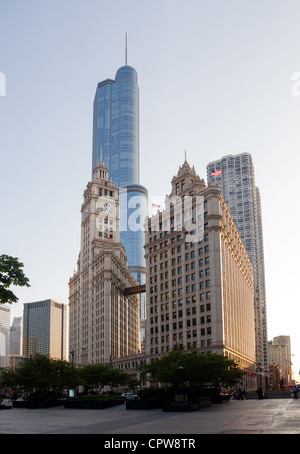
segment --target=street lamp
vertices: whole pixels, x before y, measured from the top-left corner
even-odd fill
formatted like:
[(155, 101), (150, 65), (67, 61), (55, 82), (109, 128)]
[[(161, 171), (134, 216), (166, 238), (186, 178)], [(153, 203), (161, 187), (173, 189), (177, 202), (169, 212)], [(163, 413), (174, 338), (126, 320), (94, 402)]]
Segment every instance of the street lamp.
[(84, 347), (80, 347), (76, 349), (72, 349), (70, 352), (70, 354), (72, 359), (71, 361), (73, 367), (74, 364), (74, 360), (75, 352), (81, 350), (86, 350), (86, 348)]

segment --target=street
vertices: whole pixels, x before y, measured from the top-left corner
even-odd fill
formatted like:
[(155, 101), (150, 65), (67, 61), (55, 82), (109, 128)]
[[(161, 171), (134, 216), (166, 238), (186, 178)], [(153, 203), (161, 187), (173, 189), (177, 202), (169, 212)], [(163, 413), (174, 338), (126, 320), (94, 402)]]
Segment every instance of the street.
[(164, 412), (160, 410), (126, 410), (125, 405), (115, 407), (102, 410), (68, 409), (60, 407), (45, 409), (20, 409), (0, 410), (0, 434), (102, 434), (109, 435), (152, 434), (156, 435), (161, 434), (221, 434), (300, 434), (300, 400), (290, 399), (267, 399), (259, 400), (253, 399), (216, 404), (193, 412)]

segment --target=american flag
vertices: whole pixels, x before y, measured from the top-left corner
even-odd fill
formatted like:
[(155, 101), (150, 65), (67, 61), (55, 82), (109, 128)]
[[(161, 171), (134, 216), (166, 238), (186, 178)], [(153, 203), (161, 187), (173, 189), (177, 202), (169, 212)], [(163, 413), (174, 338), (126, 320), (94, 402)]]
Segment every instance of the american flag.
[(218, 176), (222, 174), (222, 170), (215, 170), (217, 171), (213, 171), (211, 174), (211, 176)]

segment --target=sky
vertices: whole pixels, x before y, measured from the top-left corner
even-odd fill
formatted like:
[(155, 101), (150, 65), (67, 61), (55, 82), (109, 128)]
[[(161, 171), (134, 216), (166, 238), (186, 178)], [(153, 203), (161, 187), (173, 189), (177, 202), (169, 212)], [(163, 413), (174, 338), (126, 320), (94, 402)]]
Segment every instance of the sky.
[(183, 163), (186, 149), (187, 160), (206, 181), (206, 164), (229, 154), (251, 153), (254, 165), (256, 185), (260, 188), (262, 203), (268, 329), (268, 339), (281, 335), (290, 335), (294, 376), (299, 381), (300, 361), (299, 299), (298, 282), (300, 276), (298, 231), (300, 222), (298, 196), (300, 173), (300, 70), (300, 2), (296, 0), (132, 0), (0, 0), (0, 253), (18, 257), (31, 284), (30, 288), (14, 288), (19, 301), (11, 306), (11, 320), (23, 314), (23, 304), (50, 298), (68, 304), (68, 280), (75, 270), (80, 246), (80, 212), (84, 190), (91, 176), (92, 156), (92, 126), (93, 104), (97, 83), (108, 78), (114, 79), (118, 69), (125, 64), (125, 33), (128, 41), (128, 64), (137, 69), (140, 94), (140, 183), (148, 189), (150, 200), (171, 193), (171, 180)]

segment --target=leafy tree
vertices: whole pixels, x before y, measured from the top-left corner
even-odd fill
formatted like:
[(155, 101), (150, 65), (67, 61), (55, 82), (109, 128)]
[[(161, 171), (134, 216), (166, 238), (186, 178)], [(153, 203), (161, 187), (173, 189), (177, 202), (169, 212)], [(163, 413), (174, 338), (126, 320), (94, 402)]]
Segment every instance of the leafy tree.
[(9, 289), (12, 285), (19, 286), (25, 286), (30, 287), (29, 280), (24, 274), (22, 268), (25, 266), (18, 259), (7, 255), (1, 255), (0, 258), (0, 304), (11, 304), (17, 302), (18, 300), (17, 296)]
[(42, 398), (48, 396), (60, 396), (65, 387), (72, 387), (76, 386), (80, 383), (80, 379), (78, 375), (78, 369), (74, 368), (68, 361), (52, 359), (38, 353), (31, 357), (25, 358), (21, 365), (14, 371), (10, 369), (5, 369), (3, 372), (1, 381), (2, 385), (13, 388), (20, 388), (26, 392), (30, 393), (34, 392), (33, 396)]
[(181, 347), (176, 347), (168, 354), (161, 358), (152, 360), (150, 363), (139, 366), (139, 369), (143, 377), (148, 376), (149, 382), (155, 382), (168, 383), (174, 386), (180, 386), (183, 382), (190, 386), (204, 387), (208, 382), (216, 388), (231, 386), (235, 384), (241, 376), (241, 371), (234, 362), (230, 360), (225, 356), (212, 353), (201, 354), (198, 350), (185, 350)]
[(104, 364), (90, 364), (84, 367), (80, 370), (80, 374), (84, 383), (85, 387), (90, 388), (98, 387), (101, 389), (106, 385), (114, 387), (119, 385), (123, 386), (129, 383), (130, 377), (128, 374), (118, 369), (114, 369), (111, 364)]

